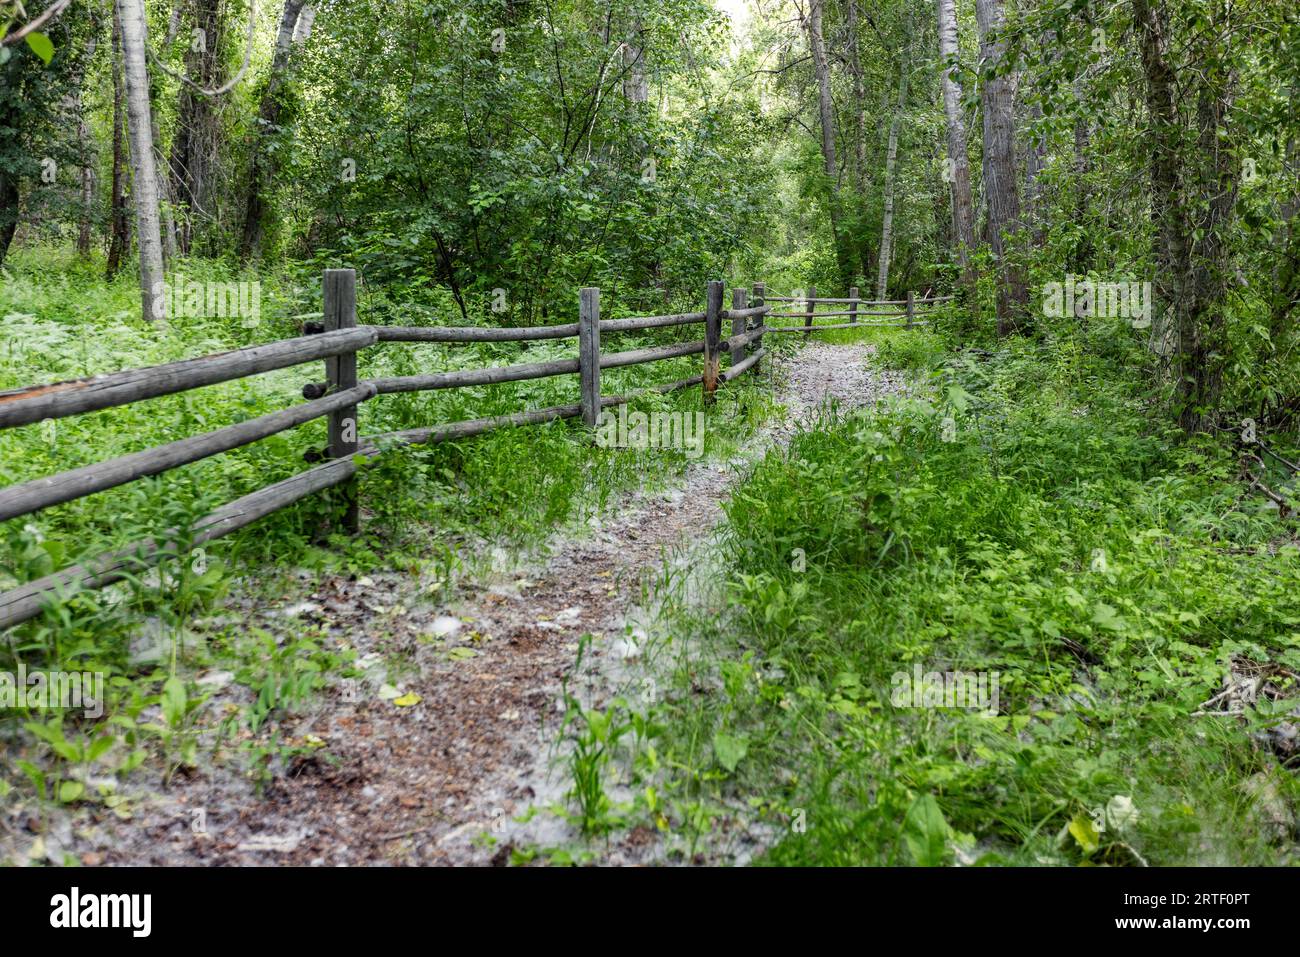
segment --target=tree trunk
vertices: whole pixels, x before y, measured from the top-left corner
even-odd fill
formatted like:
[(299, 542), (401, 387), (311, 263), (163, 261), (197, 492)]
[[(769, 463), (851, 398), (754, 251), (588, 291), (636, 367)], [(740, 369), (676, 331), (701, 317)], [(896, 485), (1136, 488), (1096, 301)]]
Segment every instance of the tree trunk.
[[(1039, 133), (1033, 133), (1028, 140), (1025, 151), (1025, 204), (1026, 222), (1032, 228), (1034, 245), (1041, 246), (1044, 240), (1046, 227), (1041, 206), (1042, 192), (1039, 176), (1044, 166), (1046, 155), (1046, 146), (1043, 136)], [(1034, 102), (1028, 109), (1028, 126), (1034, 127), (1042, 117), (1042, 109), (1040, 103)]]
[[(1279, 252), (1279, 258), (1274, 270), (1274, 276), (1270, 323), (1270, 333), (1275, 353), (1287, 354), (1286, 345), (1295, 332), (1294, 314), (1300, 302), (1300, 225), (1297, 221), (1300, 210), (1300, 185), (1293, 185), (1292, 191), (1282, 206), (1279, 225), (1274, 243)], [(1283, 167), (1289, 174), (1292, 184), (1300, 184), (1300, 145), (1294, 136), (1288, 140)]]
[(865, 83), (860, 54), (857, 30), (858, 12), (855, 0), (848, 0), (846, 11), (846, 20), (848, 51), (847, 61), (852, 75), (854, 100), (853, 107), (853, 168), (854, 186), (859, 196), (865, 195), (867, 185), (867, 175), (865, 153)]
[[(1045, 241), (1047, 225), (1042, 207), (1043, 193), (1040, 176), (1046, 164), (1047, 150), (1046, 138), (1040, 126), (1044, 116), (1040, 94), (1016, 89), (1017, 120), (1026, 131), (1024, 147), (1024, 210), (1026, 227), (1032, 230), (1032, 242), (1035, 247), (1041, 247)], [(1045, 29), (1038, 39), (1043, 50), (1053, 51), (1059, 48), (1058, 33), (1053, 29)], [(1060, 55), (1048, 52), (1047, 63), (1055, 64)]]
[(1183, 267), (1183, 297), (1176, 314), (1178, 345), (1179, 401), (1178, 406), (1179, 423), (1187, 433), (1205, 431), (1214, 424), (1222, 388), (1222, 376), (1229, 348), (1224, 317), (1229, 259), (1228, 238), (1233, 230), (1239, 166), (1223, 135), (1232, 106), (1232, 97), (1203, 84), (1197, 95), (1198, 145), (1191, 161), (1197, 169), (1182, 178), (1185, 189), (1190, 182), (1193, 190), (1181, 200), (1190, 213), (1184, 217), (1194, 242), (1186, 248), (1189, 256)]
[[(1159, 324), (1153, 331), (1153, 338), (1171, 320), (1176, 353), (1177, 415), (1180, 426), (1189, 433), (1201, 431), (1213, 424), (1229, 349), (1225, 334), (1224, 317), (1229, 250), (1227, 240), (1232, 234), (1239, 173), (1228, 129), (1236, 77), (1214, 77), (1196, 73), (1182, 83), (1170, 61), (1172, 38), (1167, 10), (1161, 0), (1133, 0), (1134, 24), (1138, 34), (1151, 128), (1151, 203), (1157, 234), (1155, 286)], [(1183, 124), (1187, 111), (1179, 109), (1179, 96), (1195, 96), (1196, 146), (1190, 148)], [(1204, 32), (1212, 36), (1221, 24), (1211, 21)]]
[(623, 51), (625, 70), (623, 85), (624, 96), (629, 103), (644, 104), (648, 99), (649, 85), (645, 62), (643, 27), (639, 17), (633, 26)]
[(167, 31), (164, 38), (163, 49), (163, 56), (169, 54), (179, 32), (183, 16), (183, 10), (187, 0), (173, 0), (172, 9), (169, 17)]
[[(213, 215), (213, 174), (220, 148), (220, 127), (212, 99), (196, 92), (186, 83), (180, 89), (176, 132), (169, 161), (171, 195), (178, 208), (184, 210), (177, 232), (178, 245), (181, 252), (188, 255), (192, 248), (195, 219), (211, 220)], [(201, 38), (200, 49), (195, 50), (193, 41), (186, 56), (186, 73), (205, 89), (217, 88), (223, 83), (220, 58), (221, 30), (218, 0), (195, 0), (196, 42)]]
[[(937, 250), (952, 250), (955, 246), (952, 218), (950, 207), (951, 196), (940, 170), (943, 157), (941, 147), (936, 142), (933, 155), (935, 174), (932, 184), (931, 202), (935, 223), (935, 241)], [(933, 284), (934, 271), (932, 269), (930, 283)]]
[(114, 8), (110, 56), (113, 87), (113, 161), (109, 219), (110, 239), (106, 269), (106, 279), (110, 280), (116, 275), (129, 244), (129, 225), (126, 208), (125, 185), (125, 98), (123, 78), (120, 19)]
[(998, 335), (1003, 336), (1018, 331), (1026, 318), (1028, 296), (1022, 272), (1014, 262), (1013, 242), (1020, 225), (1020, 208), (1014, 142), (1014, 82), (1009, 74), (994, 75), (1002, 68), (1007, 43), (999, 35), (1003, 27), (1003, 0), (976, 0), (976, 14), (981, 56), (981, 97), (983, 116), (983, 181), (987, 207), (987, 225), (990, 245), (998, 264), (999, 276), (996, 300)]
[(805, 22), (818, 90), (818, 105), (821, 133), (821, 147), (828, 194), (829, 214), (839, 270), (843, 279), (848, 280), (850, 269), (843, 243), (838, 177), (839, 168), (836, 153), (836, 130), (829, 69), (823, 34), (823, 0), (810, 0)]
[(98, 17), (93, 17), (91, 34), (88, 43), (81, 75), (77, 78), (76, 108), (79, 155), (81, 162), (81, 202), (77, 246), (79, 257), (86, 258), (90, 255), (94, 195), (95, 170), (93, 142), (86, 119), (84, 98), (85, 74), (89, 69), (97, 47), (100, 24)]
[[(20, 82), (15, 73), (26, 65), (11, 54), (6, 64), (0, 66), (0, 152), (26, 152), (20, 128), (23, 104), (21, 93), (10, 93), (9, 86), (11, 81), (16, 87)], [(10, 162), (0, 163), (0, 265), (4, 262), (16, 232), (21, 209), (20, 177)]]
[(961, 107), (961, 91), (954, 75), (959, 53), (955, 0), (938, 0), (939, 46), (942, 63), (941, 81), (947, 132), (947, 162), (945, 179), (950, 185), (953, 230), (957, 253), (957, 260), (962, 269), (964, 282), (973, 287), (970, 252), (975, 247), (974, 208), (972, 195), (969, 160), (966, 148), (966, 134)]
[(294, 35), (305, 0), (285, 0), (267, 85), (261, 101), (248, 188), (240, 250), (240, 257), (245, 261), (260, 258), (265, 234), (265, 220), (268, 209), (268, 195), (276, 170), (276, 162), (268, 147), (268, 140), (278, 134), (283, 108), (281, 95), (288, 70), (294, 39), (306, 40), (305, 34), (299, 38)]
[(877, 299), (884, 300), (886, 296), (892, 250), (894, 208), (895, 174), (899, 130), (906, 102), (910, 64), (905, 56), (900, 77), (899, 97), (896, 112), (891, 124), (887, 149), (885, 176), (883, 188), (882, 236), (879, 254), (877, 289)]
[(154, 318), (152, 307), (154, 291), (163, 282), (164, 270), (160, 217), (158, 172), (154, 154), (149, 82), (146, 60), (144, 0), (117, 0), (123, 52), (128, 121), (131, 146), (133, 198), (136, 209), (137, 239), (139, 254), (143, 317)]
[(19, 214), (21, 197), (16, 176), (0, 170), (0, 266), (4, 261), (16, 231)]
[[(1143, 68), (1146, 80), (1146, 99), (1152, 138), (1150, 174), (1151, 211), (1156, 239), (1155, 299), (1158, 304), (1168, 307), (1171, 315), (1179, 296), (1177, 264), (1186, 261), (1185, 236), (1176, 201), (1178, 173), (1176, 159), (1179, 136), (1174, 74), (1167, 61), (1168, 25), (1162, 9), (1158, 10), (1145, 0), (1134, 0), (1134, 26), (1138, 34)], [(1164, 338), (1169, 317), (1162, 308), (1153, 318), (1152, 339), (1158, 341)]]
[[(1076, 223), (1083, 227), (1087, 220), (1089, 205), (1088, 177), (1091, 169), (1089, 155), (1090, 127), (1086, 112), (1081, 107), (1084, 100), (1082, 79), (1075, 79), (1073, 88), (1079, 114), (1076, 119), (1073, 132), (1074, 154), (1073, 163)], [(1085, 274), (1091, 266), (1093, 257), (1092, 229), (1084, 228), (1079, 231), (1079, 237), (1072, 252), (1072, 262), (1076, 273)]]
[[(173, 214), (174, 200), (169, 179), (166, 173), (166, 159), (161, 143), (161, 128), (157, 116), (157, 105), (160, 99), (159, 75), (149, 75), (149, 89), (148, 94), (150, 134), (154, 159), (154, 168), (163, 170), (157, 175), (158, 204), (164, 261), (164, 267), (178, 255), (177, 228)], [(149, 44), (147, 13), (143, 18), (144, 46), (147, 52)]]

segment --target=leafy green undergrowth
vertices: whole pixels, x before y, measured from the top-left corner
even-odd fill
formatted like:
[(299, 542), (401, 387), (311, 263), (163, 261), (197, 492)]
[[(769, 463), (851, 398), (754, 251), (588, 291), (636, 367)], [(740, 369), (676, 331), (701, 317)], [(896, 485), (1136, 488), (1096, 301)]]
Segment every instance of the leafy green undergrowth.
[[(1193, 714), (1220, 689), (1232, 662), (1300, 671), (1300, 565), (1294, 525), (1238, 481), (1233, 450), (1208, 443), (1182, 443), (1161, 428), (1137, 377), (1121, 370), (1142, 356), (1067, 342), (1016, 345), (988, 361), (953, 360), (936, 373), (929, 398), (900, 400), (884, 413), (830, 415), (761, 462), (729, 503), (720, 546), (725, 581), (705, 600), (664, 589), (671, 638), (660, 640), (661, 700), (641, 717), (657, 731), (631, 772), (652, 819), (688, 852), (748, 829), (768, 848), (760, 860), (775, 864), (1295, 864), (1296, 761), (1264, 743), (1300, 693), (1281, 678), (1289, 700), (1239, 716)], [(908, 696), (918, 672), (981, 675), (986, 693), (962, 699)], [(931, 344), (902, 342), (885, 358), (906, 368)]]
[[(121, 759), (121, 747), (104, 758), (93, 741), (119, 741), (143, 711), (199, 694), (191, 679), (202, 666), (243, 670), (262, 655), (235, 630), (203, 635), (205, 651), (197, 656), (183, 647), (195, 619), (215, 611), (233, 587), (245, 596), (284, 601), (286, 587), (301, 587), (301, 574), (360, 574), (377, 570), (430, 571), (449, 588), (470, 553), (488, 543), (523, 549), (608, 506), (622, 491), (668, 482), (693, 460), (688, 448), (599, 448), (575, 421), (558, 421), (427, 447), (391, 446), (368, 462), (359, 486), (364, 528), (359, 536), (338, 535), (339, 491), (318, 493), (224, 539), (196, 547), (181, 539), (174, 555), (156, 568), (143, 563), (118, 585), (68, 596), (39, 617), (8, 632), (0, 653), (0, 671), (51, 669), (102, 673), (107, 678), (105, 716), (92, 720), (46, 708), (19, 708), (4, 714), (0, 733), (47, 723), (94, 752), (94, 763)], [(0, 281), (0, 390), (184, 359), (295, 335), (303, 318), (319, 308), (319, 280), (290, 270), (241, 276), (200, 260), (179, 267), (188, 279), (261, 281), (261, 321), (248, 328), (238, 318), (176, 319), (157, 324), (140, 321), (137, 287), (127, 271), (111, 284), (72, 257), (48, 251), (11, 256)], [(0, 525), (0, 591), (93, 556), (187, 526), (217, 506), (309, 468), (303, 455), (327, 444), (323, 420), (231, 452)], [(324, 377), (319, 363), (115, 409), (0, 432), (0, 486), (23, 482), (222, 427), (301, 402), (301, 385)], [(362, 436), (578, 401), (576, 376), (494, 386), (382, 397), (361, 406)], [(361, 353), (360, 377), (394, 376), (558, 358), (575, 354), (572, 342), (530, 344), (388, 345)], [(765, 384), (747, 378), (721, 391), (718, 404), (707, 411), (703, 455), (726, 455), (772, 411)], [(464, 323), (439, 291), (362, 288), (358, 321), (377, 324), (439, 325)], [(625, 394), (697, 373), (698, 356), (606, 371), (602, 393)], [(635, 398), (634, 410), (701, 411), (699, 388)], [(629, 349), (696, 335), (696, 328), (607, 337), (603, 350)], [(144, 633), (173, 644), (162, 664), (141, 665), (131, 653)], [(273, 695), (270, 714), (327, 682), (322, 665), (293, 696)], [(488, 302), (470, 321), (494, 325)], [(57, 797), (57, 782), (42, 791)]]

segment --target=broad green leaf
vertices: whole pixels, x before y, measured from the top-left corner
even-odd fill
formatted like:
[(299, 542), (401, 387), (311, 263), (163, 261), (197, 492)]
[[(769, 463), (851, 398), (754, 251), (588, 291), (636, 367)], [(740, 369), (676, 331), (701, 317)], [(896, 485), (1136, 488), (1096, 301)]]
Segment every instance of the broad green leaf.
[(26, 42), (35, 54), (47, 65), (51, 62), (54, 52), (54, 45), (47, 36), (42, 33), (33, 31), (26, 36)]
[(730, 773), (735, 771), (739, 763), (746, 756), (748, 749), (748, 742), (745, 738), (728, 735), (720, 732), (714, 735), (713, 742), (714, 754), (720, 764)]
[(919, 866), (943, 866), (948, 860), (948, 841), (951, 831), (933, 795), (926, 794), (918, 798), (909, 809), (905, 818), (903, 831), (905, 841), (914, 862)]
[(184, 682), (178, 676), (172, 676), (164, 683), (161, 702), (164, 717), (170, 726), (175, 727), (179, 725), (185, 714), (187, 696)]
[(1091, 619), (1094, 624), (1111, 631), (1122, 631), (1125, 625), (1123, 618), (1119, 616), (1115, 608), (1103, 602), (1096, 602), (1093, 608)]
[(58, 795), (60, 803), (70, 803), (81, 798), (85, 791), (85, 786), (83, 782), (74, 780), (65, 780), (60, 784)]

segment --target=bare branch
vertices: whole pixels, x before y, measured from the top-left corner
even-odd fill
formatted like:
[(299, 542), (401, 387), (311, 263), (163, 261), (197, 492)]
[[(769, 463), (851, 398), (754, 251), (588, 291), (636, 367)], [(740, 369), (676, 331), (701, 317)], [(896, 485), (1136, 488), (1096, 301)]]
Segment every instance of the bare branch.
[(171, 69), (153, 54), (152, 50), (148, 50), (149, 60), (160, 70), (185, 84), (197, 94), (207, 97), (216, 97), (227, 93), (239, 83), (249, 68), (254, 39), (257, 11), (256, 0), (250, 0), (249, 16), (246, 45), (242, 64), (232, 79), (219, 88), (210, 90), (196, 84), (186, 76)]

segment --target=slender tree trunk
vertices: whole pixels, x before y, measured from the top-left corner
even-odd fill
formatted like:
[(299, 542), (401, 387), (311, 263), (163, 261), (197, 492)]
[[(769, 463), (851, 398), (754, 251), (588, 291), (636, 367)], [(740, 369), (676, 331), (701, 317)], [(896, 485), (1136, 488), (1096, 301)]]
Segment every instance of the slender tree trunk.
[(865, 153), (865, 84), (860, 53), (857, 28), (858, 14), (856, 0), (848, 0), (846, 11), (846, 22), (848, 49), (847, 59), (853, 82), (853, 135), (853, 167), (854, 185), (859, 196), (865, 195), (867, 187), (867, 175)]
[(944, 179), (950, 184), (953, 231), (957, 252), (957, 260), (962, 269), (964, 282), (973, 287), (970, 253), (975, 247), (975, 223), (969, 160), (966, 147), (966, 135), (961, 105), (961, 90), (954, 75), (959, 53), (955, 0), (937, 0), (939, 46), (942, 63), (941, 82), (947, 133), (947, 160)]
[[(1295, 314), (1300, 304), (1300, 223), (1297, 215), (1300, 211), (1300, 187), (1296, 187), (1281, 209), (1281, 223), (1277, 231), (1276, 246), (1279, 252), (1274, 277), (1270, 324), (1270, 334), (1275, 352), (1285, 354), (1289, 340), (1294, 337), (1296, 330)], [(1300, 151), (1293, 137), (1288, 144), (1285, 167), (1290, 173), (1293, 183), (1300, 184)]]
[[(1026, 131), (1024, 149), (1024, 186), (1026, 227), (1032, 228), (1032, 241), (1035, 247), (1041, 247), (1045, 241), (1047, 224), (1044, 219), (1042, 204), (1043, 193), (1040, 175), (1046, 164), (1047, 148), (1045, 136), (1039, 127), (1044, 116), (1040, 96), (1023, 89), (1016, 89), (1016, 101), (1018, 121)], [(1057, 31), (1048, 28), (1040, 36), (1040, 44), (1047, 51), (1059, 49)], [(1057, 54), (1048, 53), (1048, 63), (1054, 63), (1060, 58)]]
[(806, 24), (818, 91), (818, 104), (824, 172), (833, 191), (838, 177), (838, 164), (836, 154), (836, 134), (833, 102), (831, 92), (829, 68), (822, 30), (823, 0), (810, 0)]
[(313, 27), (316, 14), (315, 6), (306, 2), (302, 7), (296, 22), (291, 42), (296, 45), (307, 41), (310, 37)]
[(268, 140), (278, 134), (283, 111), (282, 90), (285, 84), (294, 40), (304, 41), (307, 36), (295, 37), (295, 32), (305, 0), (285, 0), (267, 85), (261, 101), (244, 215), (240, 255), (245, 261), (260, 258), (265, 234), (265, 219), (268, 211), (269, 193), (276, 171), (276, 161), (268, 147)]
[(879, 256), (877, 287), (877, 299), (886, 300), (890, 264), (892, 253), (895, 190), (895, 170), (897, 155), (899, 130), (905, 107), (910, 66), (908, 58), (904, 56), (900, 78), (899, 97), (896, 112), (891, 123), (887, 149), (885, 176), (883, 189), (882, 235)]
[[(171, 194), (179, 209), (185, 210), (176, 234), (181, 252), (188, 254), (192, 246), (195, 219), (211, 220), (213, 215), (212, 182), (220, 146), (220, 128), (213, 100), (182, 84), (179, 96), (177, 127), (169, 162)], [(211, 89), (221, 86), (223, 80), (219, 53), (221, 42), (221, 26), (218, 0), (195, 0), (196, 33), (186, 57), (186, 72), (200, 86)]]
[[(1226, 340), (1223, 303), (1226, 296), (1229, 259), (1228, 238), (1233, 231), (1239, 174), (1228, 126), (1236, 80), (1233, 75), (1211, 77), (1197, 73), (1182, 83), (1171, 63), (1172, 37), (1167, 8), (1160, 0), (1133, 0), (1134, 24), (1138, 34), (1151, 128), (1151, 205), (1157, 233), (1156, 308), (1159, 326), (1153, 329), (1153, 339), (1164, 334), (1170, 320), (1176, 352), (1177, 413), (1180, 426), (1189, 433), (1201, 431), (1213, 423), (1230, 346)], [(1189, 149), (1179, 97), (1195, 95), (1196, 146)], [(1202, 27), (1209, 37), (1222, 27), (1216, 17)]]
[[(1041, 208), (1042, 190), (1039, 177), (1045, 163), (1046, 145), (1041, 134), (1034, 132), (1027, 140), (1025, 152), (1025, 200), (1026, 222), (1033, 228), (1033, 239), (1035, 246), (1041, 246), (1045, 236), (1045, 225)], [(1033, 127), (1042, 118), (1042, 109), (1040, 103), (1034, 102), (1028, 110), (1028, 126)]]
[(93, 142), (86, 119), (84, 98), (85, 74), (89, 69), (97, 48), (100, 23), (98, 17), (92, 17), (92, 34), (88, 42), (84, 66), (78, 81), (76, 108), (77, 113), (79, 154), (81, 162), (81, 198), (77, 247), (79, 256), (86, 258), (90, 255), (94, 195), (95, 169)]
[[(158, 206), (164, 261), (164, 267), (178, 255), (177, 227), (173, 213), (174, 199), (169, 178), (166, 174), (166, 157), (161, 144), (161, 128), (157, 116), (157, 105), (160, 99), (159, 76), (149, 74), (149, 87), (148, 94), (150, 135), (154, 159), (153, 163), (156, 170), (162, 169), (157, 178)], [(143, 16), (144, 48), (148, 50), (149, 38), (147, 13)]]
[[(21, 71), (31, 67), (20, 51), (12, 51), (4, 64), (0, 64), (0, 152), (22, 154), (28, 152), (22, 137), (20, 125), (24, 103), (22, 93), (18, 92), (22, 89)], [(16, 232), (21, 210), (22, 197), (19, 174), (13, 170), (9, 162), (0, 163), (0, 265), (4, 262)]]
[(639, 17), (633, 25), (623, 51), (625, 70), (623, 85), (624, 96), (629, 103), (642, 104), (648, 102), (649, 85), (646, 67), (642, 23)]
[(950, 191), (945, 184), (943, 175), (937, 171), (941, 168), (942, 152), (938, 144), (935, 143), (933, 156), (936, 172), (931, 199), (936, 228), (936, 244), (938, 249), (943, 250), (953, 249), (954, 243), (952, 217), (950, 207)]
[[(152, 138), (156, 165), (163, 169), (159, 179), (161, 227), (164, 245), (164, 264), (169, 264), (181, 251), (181, 241), (175, 215), (176, 194), (167, 171), (169, 166), (162, 150), (160, 125), (157, 118), (157, 105), (159, 101), (159, 78), (155, 75), (150, 76), (150, 103)], [(165, 58), (170, 52), (181, 27), (184, 8), (193, 0), (174, 0), (168, 22), (167, 30), (164, 37), (162, 54)], [(146, 16), (146, 44), (148, 41), (147, 28), (148, 24)]]
[[(1270, 305), (1270, 326), (1271, 354), (1266, 362), (1272, 367), (1289, 363), (1295, 353), (1297, 330), (1296, 314), (1300, 306), (1300, 221), (1300, 192), (1294, 191), (1283, 207), (1275, 244), (1279, 253), (1273, 275), (1273, 288)], [(1294, 417), (1300, 410), (1300, 395), (1292, 388), (1271, 401), (1271, 405), (1282, 414), (1276, 415), (1270, 410), (1270, 419), (1281, 420), (1269, 423), (1281, 426), (1294, 421)], [(1288, 146), (1286, 164), (1294, 183), (1300, 184), (1300, 152), (1293, 137)]]
[(1203, 84), (1197, 94), (1196, 120), (1198, 127), (1197, 148), (1191, 160), (1197, 169), (1183, 179), (1185, 187), (1190, 181), (1195, 191), (1182, 200), (1190, 209), (1186, 217), (1192, 238), (1184, 273), (1184, 296), (1176, 314), (1179, 351), (1179, 424), (1189, 433), (1204, 431), (1216, 421), (1226, 359), (1231, 347), (1227, 341), (1224, 308), (1228, 283), (1230, 251), (1227, 239), (1234, 229), (1239, 167), (1224, 135), (1232, 106), (1231, 77), (1224, 92)]
[(113, 129), (112, 133), (113, 159), (109, 220), (110, 238), (105, 277), (110, 280), (116, 275), (129, 244), (129, 223), (127, 214), (125, 190), (126, 186), (125, 165), (126, 148), (124, 131), (125, 123), (125, 97), (123, 77), (120, 20), (118, 13), (114, 8), (110, 57), (113, 88)]
[[(4, 262), (16, 231), (19, 215), (21, 199), (17, 176), (0, 171), (0, 265)], [(4, 119), (3, 112), (0, 112), (0, 119)]]
[(187, 0), (174, 0), (169, 18), (167, 31), (164, 38), (163, 51), (164, 56), (170, 53), (172, 45), (177, 37), (182, 22), (183, 10)]
[(1176, 80), (1167, 61), (1168, 27), (1163, 11), (1146, 0), (1134, 0), (1134, 16), (1146, 81), (1146, 97), (1152, 136), (1150, 155), (1151, 210), (1156, 232), (1156, 252), (1155, 291), (1158, 302), (1173, 306), (1179, 298), (1177, 264), (1186, 261), (1185, 238), (1177, 201), (1178, 171), (1177, 167), (1178, 115), (1175, 93)]
[(1003, 0), (976, 0), (976, 15), (981, 54), (981, 98), (983, 113), (983, 180), (988, 212), (987, 223), (990, 245), (998, 264), (1000, 277), (996, 299), (999, 336), (1005, 336), (1018, 331), (1026, 318), (1028, 296), (1022, 272), (1014, 262), (1014, 238), (1020, 226), (1020, 208), (1014, 144), (1014, 82), (1009, 74), (993, 75), (1000, 68), (1006, 49), (1006, 42), (998, 36), (1003, 27)]
[(131, 146), (133, 193), (136, 215), (143, 317), (153, 318), (152, 303), (155, 289), (160, 289), (164, 275), (163, 251), (160, 224), (160, 198), (158, 172), (155, 160), (150, 102), (149, 79), (146, 62), (144, 0), (116, 0), (121, 26), (128, 121)]
[[(1089, 156), (1090, 125), (1081, 108), (1075, 122), (1073, 134), (1074, 156), (1073, 163), (1076, 223), (1084, 226), (1088, 214), (1090, 195), (1088, 179), (1091, 168)], [(1072, 256), (1074, 271), (1080, 274), (1086, 273), (1091, 266), (1093, 255), (1092, 230), (1085, 228), (1080, 231)], [(1076, 103), (1082, 104), (1084, 100), (1084, 88), (1082, 79), (1075, 79), (1073, 86)]]
[(836, 129), (829, 68), (823, 33), (823, 0), (810, 0), (805, 22), (818, 90), (818, 105), (821, 133), (821, 146), (829, 205), (829, 215), (841, 277), (847, 281), (851, 270), (844, 247), (838, 179), (839, 167), (836, 152)]

